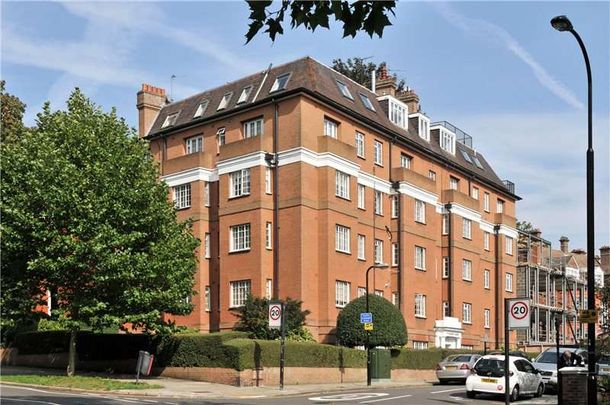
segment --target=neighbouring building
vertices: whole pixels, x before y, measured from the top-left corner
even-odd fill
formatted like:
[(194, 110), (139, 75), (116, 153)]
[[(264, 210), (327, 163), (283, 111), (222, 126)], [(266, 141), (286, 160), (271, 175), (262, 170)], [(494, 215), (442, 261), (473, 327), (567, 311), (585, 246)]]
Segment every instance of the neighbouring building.
[[(554, 320), (559, 319), (559, 337), (561, 344), (585, 344), (588, 332), (586, 323), (580, 323), (578, 311), (587, 309), (587, 253), (580, 249), (569, 250), (569, 239), (563, 235), (560, 239), (560, 249), (553, 249), (550, 241), (542, 238), (539, 230), (528, 232), (520, 232), (518, 243), (517, 296), (530, 298), (532, 311), (531, 318), (531, 328), (526, 331), (518, 331), (517, 338), (524, 347), (532, 346), (537, 348), (555, 345), (557, 332)], [(596, 288), (603, 288), (604, 280), (600, 258), (596, 257), (595, 278)], [(601, 331), (605, 325), (606, 316), (602, 314), (599, 318), (597, 330)], [(596, 307), (604, 310), (608, 303), (596, 302)], [(603, 246), (600, 250), (603, 256), (605, 251)]]
[(148, 140), (181, 219), (193, 218), (193, 231), (202, 242), (197, 254), (199, 260), (193, 313), (174, 320), (205, 332), (231, 329), (237, 319), (231, 310), (242, 305), (247, 295), (299, 299), (310, 312), (306, 325), (319, 341), (333, 342), (338, 312), (349, 302), (365, 293), (365, 271), (375, 263), (387, 263), (390, 268), (371, 271), (370, 292), (385, 297), (401, 309), (407, 324), (411, 348), (446, 347), (482, 348), (485, 339), (491, 348), (503, 345), (502, 299), (516, 295), (516, 254), (515, 185), (499, 178), (485, 158), (472, 145), (472, 137), (447, 122), (432, 122), (421, 110), (418, 96), (413, 90), (397, 91), (396, 79), (381, 71), (373, 92), (319, 62), (307, 57), (231, 82), (180, 101), (167, 104), (165, 90), (145, 84), (137, 96), (140, 136)]

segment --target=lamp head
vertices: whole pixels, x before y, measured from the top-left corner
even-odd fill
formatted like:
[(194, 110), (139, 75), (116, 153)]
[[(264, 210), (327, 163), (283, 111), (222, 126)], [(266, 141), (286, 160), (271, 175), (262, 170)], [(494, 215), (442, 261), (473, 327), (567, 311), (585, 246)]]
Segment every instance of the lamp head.
[(571, 31), (573, 30), (573, 26), (569, 19), (564, 15), (560, 15), (562, 16), (557, 16), (551, 19), (551, 24), (553, 28), (561, 32), (566, 31)]

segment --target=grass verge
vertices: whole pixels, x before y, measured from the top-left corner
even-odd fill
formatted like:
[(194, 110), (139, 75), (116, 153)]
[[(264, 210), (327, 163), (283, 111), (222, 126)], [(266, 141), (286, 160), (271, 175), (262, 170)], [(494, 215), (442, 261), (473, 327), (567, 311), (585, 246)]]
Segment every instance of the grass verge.
[(102, 391), (134, 389), (140, 390), (143, 389), (157, 389), (163, 386), (156, 384), (128, 382), (99, 377), (79, 376), (70, 377), (66, 376), (44, 375), (3, 375), (0, 381), (7, 382), (13, 382), (17, 383), (39, 385), (66, 388), (75, 388), (87, 390), (97, 390)]

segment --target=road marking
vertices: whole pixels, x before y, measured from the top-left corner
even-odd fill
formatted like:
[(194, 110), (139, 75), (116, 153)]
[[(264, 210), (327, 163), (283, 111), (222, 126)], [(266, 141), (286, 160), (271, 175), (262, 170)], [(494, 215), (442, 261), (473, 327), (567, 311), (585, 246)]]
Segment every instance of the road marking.
[(354, 401), (381, 397), (390, 395), (387, 393), (348, 393), (346, 394), (340, 394), (307, 398), (311, 401), (318, 402), (329, 402), (350, 401)]
[(410, 397), (413, 395), (409, 394), (408, 395), (404, 395), (400, 396), (386, 398), (380, 399), (372, 400), (361, 402), (361, 404), (366, 404), (371, 403), (384, 401), (402, 398)]
[(44, 401), (32, 400), (28, 400), (12, 398), (6, 398), (5, 396), (4, 400), (7, 401), (27, 402), (28, 403), (37, 403), (49, 405), (62, 405), (57, 403)]
[(462, 391), (465, 389), (463, 388), (455, 388), (457, 389), (452, 389), (437, 391), (430, 392), (431, 394), (435, 394), (449, 392), (458, 391)]
[(145, 402), (154, 403), (158, 403), (159, 401), (150, 400), (146, 399), (140, 399), (140, 401)]

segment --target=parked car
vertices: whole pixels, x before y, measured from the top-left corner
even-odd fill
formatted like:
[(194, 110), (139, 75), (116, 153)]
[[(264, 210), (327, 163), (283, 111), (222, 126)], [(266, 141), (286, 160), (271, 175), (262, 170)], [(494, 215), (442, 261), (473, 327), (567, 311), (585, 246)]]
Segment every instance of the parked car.
[(459, 381), (464, 383), (469, 375), (472, 368), (476, 362), (481, 356), (476, 354), (458, 354), (449, 356), (436, 365), (436, 376), (441, 384), (445, 384), (451, 381)]
[[(505, 364), (503, 355), (486, 355), (479, 359), (473, 368), (471, 373), (466, 381), (466, 393), (468, 398), (473, 398), (479, 393), (500, 394), (504, 395), (505, 391)], [(526, 359), (514, 356), (509, 356), (509, 383), (510, 401), (517, 401), (521, 395), (531, 395), (538, 397), (543, 395), (545, 387), (539, 370), (536, 369), (531, 362)]]
[(610, 354), (601, 354), (597, 359), (596, 364), (597, 362), (597, 373), (599, 376), (603, 376), (610, 377)]
[[(557, 375), (557, 361), (556, 348), (548, 348), (533, 360), (533, 364), (535, 368), (540, 370), (545, 385), (549, 390), (556, 391), (558, 378)], [(574, 348), (560, 347), (559, 350), (560, 356), (566, 351), (571, 351), (579, 356), (583, 359), (583, 363), (580, 365), (585, 365), (587, 354), (586, 350)]]

